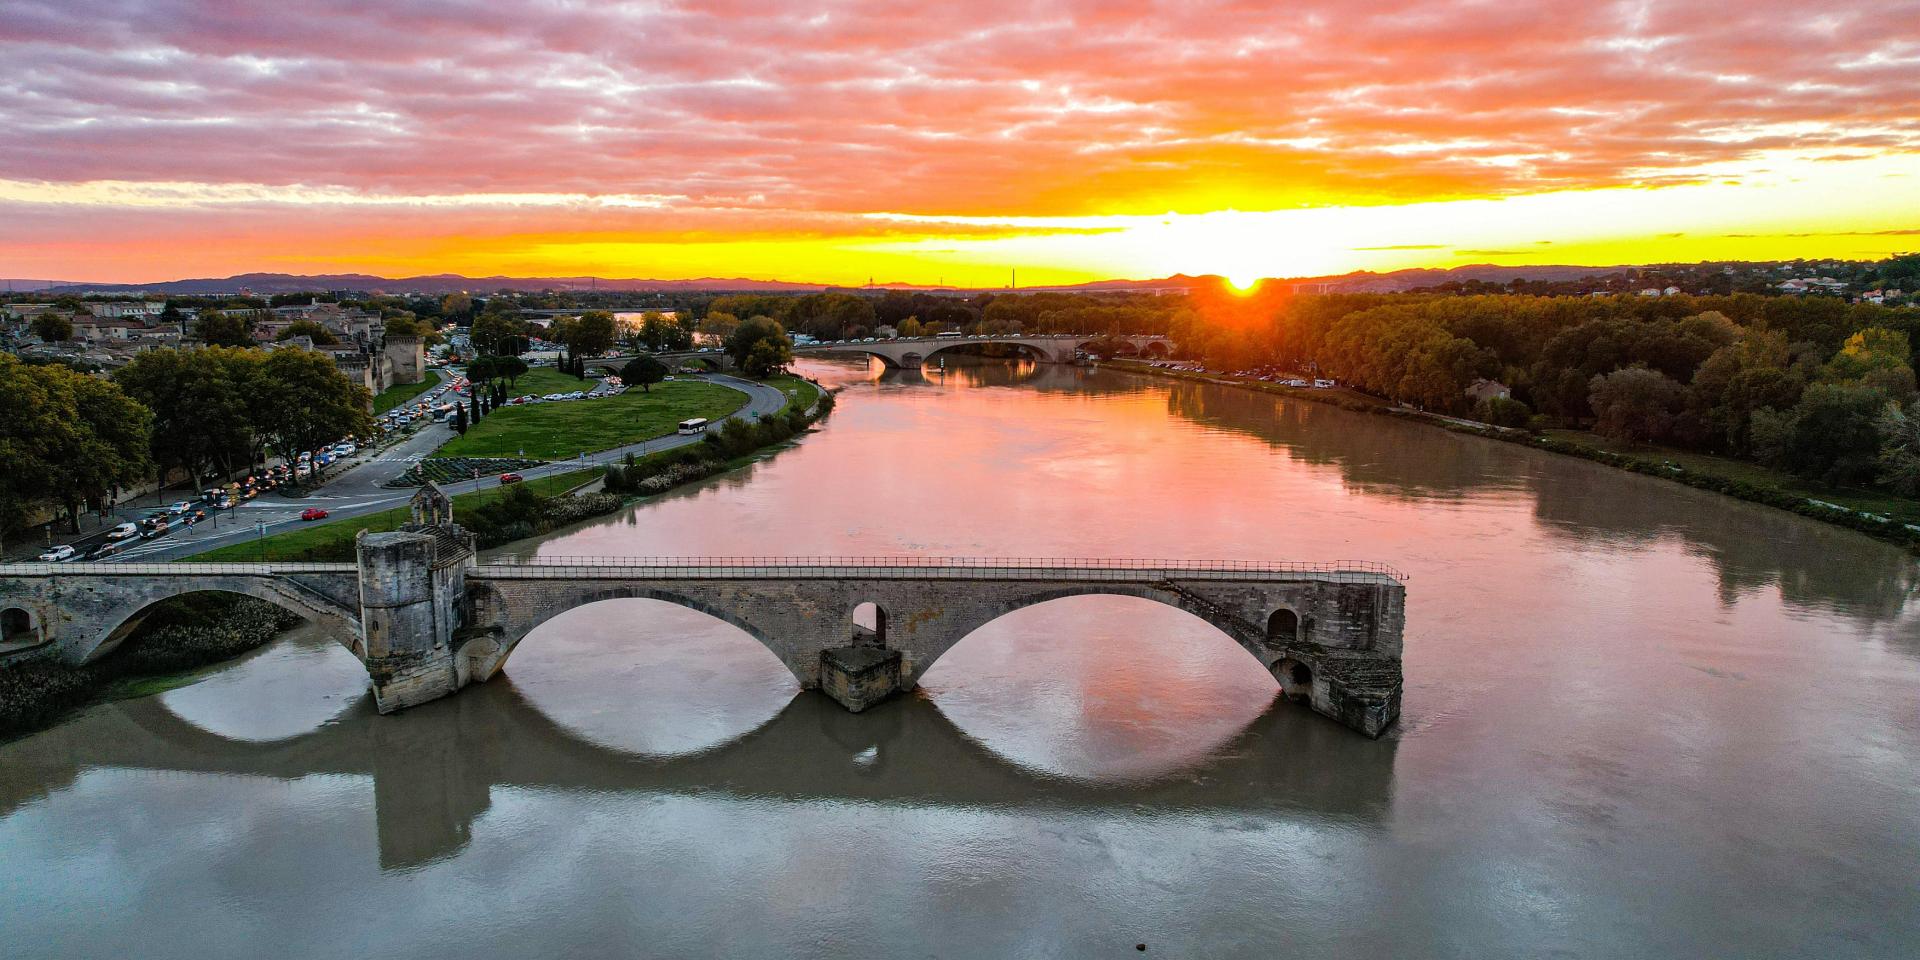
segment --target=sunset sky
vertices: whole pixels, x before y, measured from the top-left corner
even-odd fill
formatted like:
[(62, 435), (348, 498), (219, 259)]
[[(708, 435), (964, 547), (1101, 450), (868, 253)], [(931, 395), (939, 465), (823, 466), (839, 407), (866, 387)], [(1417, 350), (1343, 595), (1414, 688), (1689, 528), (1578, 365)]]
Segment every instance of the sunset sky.
[(1920, 2), (1583, 2), (1055, 3), (594, 3), (560, 0), (203, 0), (7, 0), (0, 40), (0, 277), (132, 282), (259, 271), (766, 278), (999, 285), (1017, 267), (1022, 285), (1210, 272), (1248, 279), (1482, 262), (1603, 264), (1728, 258), (1873, 257), (1920, 248)]

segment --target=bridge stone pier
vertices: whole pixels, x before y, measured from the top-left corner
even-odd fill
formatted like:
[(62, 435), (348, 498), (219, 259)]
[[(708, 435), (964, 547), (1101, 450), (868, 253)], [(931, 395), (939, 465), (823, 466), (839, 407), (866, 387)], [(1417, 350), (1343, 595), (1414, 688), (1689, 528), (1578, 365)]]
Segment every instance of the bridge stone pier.
[[(699, 610), (742, 629), (778, 656), (804, 688), (821, 690), (855, 713), (914, 685), (943, 654), (986, 623), (1023, 607), (1074, 595), (1138, 596), (1184, 610), (1217, 627), (1274, 674), (1286, 696), (1369, 736), (1377, 736), (1399, 716), (1405, 585), (1393, 570), (1377, 564), (1314, 565), (1277, 563), (939, 558), (543, 558), (533, 563), (476, 563), (471, 537), (451, 520), (451, 502), (431, 484), (414, 499), (414, 521), (394, 533), (360, 534), (354, 564), (25, 564), (0, 567), (0, 615), (20, 630), (0, 668), (26, 652), (84, 662), (110, 651), (155, 601), (196, 591), (219, 590), (252, 595), (337, 627), (342, 642), (366, 664), (381, 714), (444, 697), (497, 674), (537, 626), (570, 609), (610, 598), (649, 598)], [(855, 610), (871, 603), (872, 622), (856, 626)]]

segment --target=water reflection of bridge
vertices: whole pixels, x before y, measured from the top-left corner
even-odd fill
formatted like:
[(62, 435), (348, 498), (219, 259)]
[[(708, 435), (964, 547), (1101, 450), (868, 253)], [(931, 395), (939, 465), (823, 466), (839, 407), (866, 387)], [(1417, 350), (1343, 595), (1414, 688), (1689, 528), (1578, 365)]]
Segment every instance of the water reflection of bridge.
[(1, 780), (0, 815), (66, 787), (88, 770), (106, 768), (264, 777), (287, 781), (318, 775), (371, 776), (382, 869), (407, 868), (456, 855), (470, 842), (474, 822), (490, 809), (494, 786), (589, 792), (639, 792), (813, 801), (1031, 809), (1144, 807), (1379, 820), (1389, 802), (1396, 741), (1360, 739), (1296, 706), (1279, 702), (1195, 770), (1143, 783), (1100, 783), (1034, 774), (997, 756), (954, 726), (924, 697), (907, 698), (856, 717), (819, 694), (803, 693), (763, 726), (725, 745), (682, 758), (648, 758), (587, 742), (541, 713), (504, 680), (412, 710), (406, 723), (378, 722), (370, 696), (310, 734), (272, 742), (237, 741), (207, 731), (171, 713), (157, 697), (108, 704), (64, 725), (0, 749), (10, 776)]

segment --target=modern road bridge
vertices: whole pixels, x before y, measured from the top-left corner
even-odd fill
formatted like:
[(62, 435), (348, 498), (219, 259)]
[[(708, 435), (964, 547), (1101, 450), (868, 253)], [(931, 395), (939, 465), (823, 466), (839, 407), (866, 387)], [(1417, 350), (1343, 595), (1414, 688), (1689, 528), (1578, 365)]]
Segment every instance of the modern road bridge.
[[(413, 522), (393, 533), (361, 533), (355, 563), (16, 564), (0, 566), (0, 618), (13, 659), (34, 654), (85, 663), (110, 652), (157, 601), (209, 589), (250, 595), (329, 625), (368, 669), (379, 712), (387, 713), (443, 697), (497, 674), (520, 643), (542, 623), (574, 607), (613, 598), (652, 598), (699, 610), (742, 629), (778, 656), (805, 689), (820, 689), (855, 713), (916, 683), (940, 656), (984, 624), (1023, 607), (1074, 595), (1135, 595), (1187, 611), (1220, 629), (1275, 674), (1287, 696), (1372, 737), (1381, 734), (1399, 712), (1404, 589), (1401, 576), (1384, 565), (986, 558), (543, 558), (533, 563), (478, 563), (471, 536), (452, 521), (451, 500), (431, 483), (414, 497)], [(854, 625), (855, 609), (870, 602), (877, 611), (871, 626)]]
[[(1075, 334), (1011, 335), (951, 337), (880, 338), (820, 342), (793, 346), (794, 356), (860, 355), (878, 357), (887, 368), (918, 369), (940, 352), (958, 347), (997, 345), (1011, 348), (1042, 363), (1070, 363), (1087, 344), (1099, 341), (1125, 342), (1142, 356), (1169, 356), (1174, 345), (1167, 337), (1156, 335), (1122, 336)], [(728, 362), (724, 353), (708, 350), (663, 352), (655, 355), (664, 361), (704, 360), (724, 364)], [(620, 357), (589, 361), (595, 365), (616, 369), (633, 357)]]

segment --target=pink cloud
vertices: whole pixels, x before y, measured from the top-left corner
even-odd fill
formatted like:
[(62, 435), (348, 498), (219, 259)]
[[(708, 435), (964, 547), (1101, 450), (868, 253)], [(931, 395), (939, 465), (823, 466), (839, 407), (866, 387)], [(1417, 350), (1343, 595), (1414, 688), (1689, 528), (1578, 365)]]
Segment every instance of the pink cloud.
[(0, 178), (58, 183), (109, 180), (326, 185), (393, 195), (495, 192), (631, 193), (684, 197), (686, 205), (826, 214), (869, 212), (1070, 214), (1288, 202), (1296, 192), (1338, 199), (1422, 199), (1686, 178), (1688, 168), (1778, 148), (1920, 150), (1920, 2), (1860, 0), (1832, 10), (1784, 0), (1497, 4), (1468, 0), (1292, 3), (1008, 2), (681, 3), (646, 12), (514, 0), (262, 0), (14, 0), (1, 24)]

